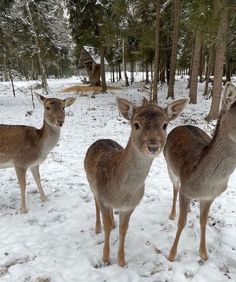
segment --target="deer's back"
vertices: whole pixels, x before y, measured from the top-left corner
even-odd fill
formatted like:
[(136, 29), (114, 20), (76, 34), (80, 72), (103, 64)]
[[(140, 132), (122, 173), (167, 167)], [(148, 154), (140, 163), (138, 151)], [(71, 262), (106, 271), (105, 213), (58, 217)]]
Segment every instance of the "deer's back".
[(88, 149), (86, 155), (84, 164), (88, 180), (90, 184), (91, 188), (96, 196), (103, 198), (104, 202), (107, 202), (115, 204), (119, 195), (120, 184), (123, 180), (118, 176), (120, 175), (121, 163), (122, 162), (121, 157), (122, 153), (124, 150), (118, 143), (112, 140), (108, 139), (100, 139), (91, 145)]
[(204, 149), (208, 147), (207, 146), (211, 140), (210, 136), (205, 133), (204, 131), (197, 127), (189, 125), (181, 126), (175, 128), (169, 133), (164, 150), (164, 154), (167, 162), (168, 167), (176, 176), (180, 177), (184, 177), (191, 174), (194, 169), (204, 153)]
[(24, 166), (24, 163), (32, 162), (37, 159), (40, 152), (39, 148), (40, 142), (41, 132), (34, 127), (18, 125), (0, 125), (0, 167), (9, 167), (14, 165), (14, 163)]
[(92, 144), (88, 149), (86, 154), (84, 166), (85, 164), (85, 167), (86, 173), (92, 177), (98, 179), (105, 179), (110, 175), (107, 175), (111, 173), (112, 168), (115, 168), (118, 157), (124, 149), (116, 142), (110, 139), (100, 139)]

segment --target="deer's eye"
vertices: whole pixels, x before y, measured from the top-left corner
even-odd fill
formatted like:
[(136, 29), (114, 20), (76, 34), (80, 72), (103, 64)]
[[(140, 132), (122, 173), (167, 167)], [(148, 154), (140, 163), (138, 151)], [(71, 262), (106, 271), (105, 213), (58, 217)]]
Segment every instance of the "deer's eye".
[(137, 122), (135, 122), (134, 125), (135, 129), (138, 130), (140, 129), (140, 124)]
[(63, 110), (65, 110), (65, 107), (63, 105)]
[(162, 127), (163, 130), (166, 130), (167, 129), (167, 125), (169, 124), (165, 123), (164, 123)]
[(49, 111), (50, 109), (50, 107), (48, 106), (46, 106), (46, 110)]

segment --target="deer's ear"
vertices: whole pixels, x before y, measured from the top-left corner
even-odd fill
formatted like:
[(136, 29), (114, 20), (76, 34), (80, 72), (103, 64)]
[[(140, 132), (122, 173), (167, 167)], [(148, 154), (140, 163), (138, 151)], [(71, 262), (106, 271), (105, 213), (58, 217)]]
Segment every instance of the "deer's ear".
[(132, 103), (125, 99), (124, 98), (116, 97), (116, 101), (118, 108), (118, 109), (121, 114), (126, 120), (130, 121), (133, 115), (135, 107), (134, 106)]
[(228, 82), (225, 86), (225, 88), (223, 96), (221, 110), (224, 111), (228, 110), (236, 100), (236, 87), (230, 82)]
[(44, 103), (46, 100), (46, 98), (42, 95), (35, 93), (34, 94), (37, 98), (41, 104), (45, 104)]
[(166, 109), (167, 114), (169, 118), (169, 120), (173, 120), (179, 116), (184, 109), (185, 107), (189, 102), (189, 98), (183, 98), (175, 100), (168, 105)]
[(76, 100), (76, 98), (74, 97), (70, 97), (68, 98), (67, 98), (63, 100), (65, 108), (66, 107), (71, 106)]

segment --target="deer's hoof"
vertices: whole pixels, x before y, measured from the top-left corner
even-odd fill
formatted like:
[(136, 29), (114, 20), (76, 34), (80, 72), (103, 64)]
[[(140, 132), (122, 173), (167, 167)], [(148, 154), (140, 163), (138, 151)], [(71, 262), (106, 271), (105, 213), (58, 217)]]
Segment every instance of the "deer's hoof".
[(127, 262), (124, 260), (119, 260), (118, 262), (119, 266), (123, 267), (123, 268), (127, 267)]
[(203, 252), (205, 253), (201, 253), (200, 251), (200, 255), (201, 259), (205, 261), (208, 260), (208, 256), (207, 253)]
[(40, 198), (42, 202), (46, 202), (48, 200), (46, 196), (41, 196)]
[(21, 208), (21, 214), (27, 214), (28, 213), (28, 209), (24, 208)]
[(176, 214), (170, 214), (169, 219), (171, 220), (175, 220), (176, 216)]
[(107, 266), (111, 264), (110, 258), (109, 257), (107, 258), (102, 257), (104, 258), (102, 258), (104, 266)]
[(172, 254), (171, 251), (168, 257), (168, 260), (172, 262), (176, 261), (175, 260), (176, 254)]

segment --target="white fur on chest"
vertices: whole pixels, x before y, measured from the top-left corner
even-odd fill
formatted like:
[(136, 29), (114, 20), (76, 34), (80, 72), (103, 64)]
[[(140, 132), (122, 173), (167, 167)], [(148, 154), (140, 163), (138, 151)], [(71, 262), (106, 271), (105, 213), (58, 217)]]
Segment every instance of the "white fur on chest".
[(41, 154), (44, 156), (48, 156), (46, 155), (55, 147), (59, 140), (60, 136), (60, 130), (54, 130), (56, 131), (52, 130), (54, 131), (50, 131), (45, 139), (41, 150)]
[(60, 131), (50, 132), (47, 137), (44, 141), (43, 145), (40, 151), (40, 153), (37, 159), (30, 164), (30, 168), (31, 167), (38, 165), (39, 165), (45, 161), (49, 152), (55, 147), (58, 142), (60, 135)]

